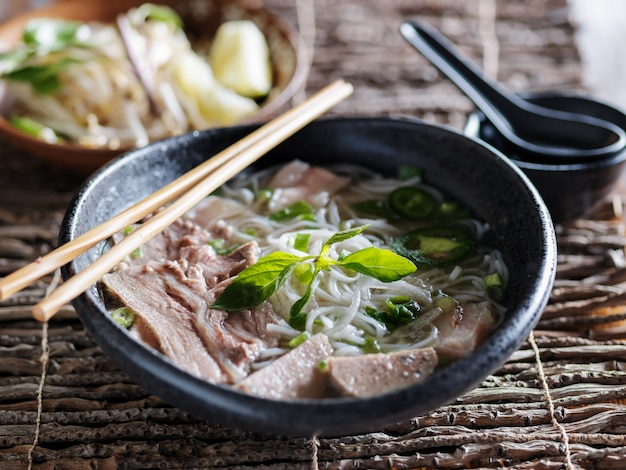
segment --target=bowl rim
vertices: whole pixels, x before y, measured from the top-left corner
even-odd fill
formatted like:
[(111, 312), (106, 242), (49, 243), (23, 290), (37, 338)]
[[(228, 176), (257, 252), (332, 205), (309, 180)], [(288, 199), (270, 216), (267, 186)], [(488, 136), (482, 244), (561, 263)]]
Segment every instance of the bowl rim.
[[(434, 396), (418, 384), (370, 398), (334, 398), (319, 400), (276, 401), (248, 395), (229, 386), (212, 384), (179, 368), (159, 354), (126, 335), (123, 346), (128, 347), (127, 354), (139, 357), (144, 368), (136, 370), (127, 363), (117, 363), (121, 368), (132, 371), (131, 376), (142, 385), (151, 384), (155, 379), (149, 371), (154, 367), (159, 369), (163, 383), (158, 395), (171, 402), (179, 388), (186, 391), (185, 404), (175, 400), (175, 405), (193, 413), (207, 408), (206, 399), (212, 400), (209, 413), (203, 412), (201, 416), (215, 422), (254, 430), (259, 432), (298, 436), (357, 434), (409, 418), (412, 413), (426, 412), (442, 405), (442, 396)], [(332, 125), (336, 122), (362, 122), (401, 123), (411, 130), (418, 126), (433, 128), (443, 135), (465, 140), (482, 149), (520, 178), (531, 200), (541, 226), (542, 258), (531, 289), (537, 294), (521, 302), (492, 335), (469, 356), (434, 373), (428, 380), (429, 388), (433, 386), (439, 391), (446, 391), (445, 401), (450, 401), (474, 387), (508, 358), (528, 335), (539, 319), (549, 298), (556, 273), (556, 238), (550, 215), (538, 192), (523, 173), (503, 155), (478, 139), (471, 138), (454, 129), (409, 118), (371, 117), (338, 117), (319, 120), (308, 126)], [(85, 198), (108, 175), (122, 170), (125, 163), (153, 151), (156, 144), (151, 144), (146, 147), (132, 151), (106, 165), (87, 180), (70, 205), (63, 221), (59, 239), (60, 245), (73, 238), (76, 220)], [(98, 304), (97, 292), (92, 288), (72, 302), (81, 320), (89, 332), (97, 331), (98, 336), (113, 338), (121, 330), (112, 320), (98, 321), (107, 315)], [(119, 343), (97, 341), (105, 353), (110, 356), (118, 354)], [(76, 272), (73, 261), (61, 269), (64, 280)], [(367, 416), (368, 423), (346, 421), (347, 416)], [(489, 343), (499, 343), (503, 352), (495, 355), (489, 348)], [(474, 377), (473, 382), (459, 385), (458, 375)], [(167, 139), (173, 145), (190, 136), (186, 135)], [(218, 130), (199, 131), (193, 134), (209, 134)], [(306, 417), (305, 422), (293, 417)]]

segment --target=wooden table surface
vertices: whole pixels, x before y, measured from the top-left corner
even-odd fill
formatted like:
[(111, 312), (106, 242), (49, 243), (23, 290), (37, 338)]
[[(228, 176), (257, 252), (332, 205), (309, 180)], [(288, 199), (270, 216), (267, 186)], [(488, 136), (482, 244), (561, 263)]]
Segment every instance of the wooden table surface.
[[(171, 406), (134, 383), (111, 362), (89, 338), (69, 305), (48, 324), (32, 321), (30, 309), (58, 279), (51, 275), (0, 304), (0, 469), (226, 468), (235, 469), (465, 468), (616, 469), (626, 466), (626, 329), (623, 197), (619, 194), (602, 203), (593, 217), (558, 226), (559, 264), (553, 295), (535, 332), (496, 373), (452, 404), (375, 433), (337, 438), (292, 439), (255, 434), (205, 422)], [(306, 89), (297, 100), (339, 77), (355, 84), (355, 95), (332, 110), (328, 115), (411, 116), (461, 129), (472, 104), (399, 36), (398, 25), (405, 18), (422, 18), (437, 27), (473, 59), (513, 90), (581, 90), (581, 65), (564, 0), (469, 0), (462, 2), (451, 0), (268, 0), (264, 2), (299, 28), (311, 48), (312, 66)], [(47, 165), (0, 140), (0, 277), (54, 248), (63, 213), (84, 179)]]

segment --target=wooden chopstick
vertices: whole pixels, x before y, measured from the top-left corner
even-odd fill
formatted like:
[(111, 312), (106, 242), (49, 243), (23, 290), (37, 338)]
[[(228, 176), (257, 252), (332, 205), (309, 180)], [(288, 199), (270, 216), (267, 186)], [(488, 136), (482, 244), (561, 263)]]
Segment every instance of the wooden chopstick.
[(352, 92), (352, 86), (338, 79), (318, 92), (309, 99), (259, 128), (247, 136), (126, 210), (109, 220), (104, 224), (90, 230), (33, 262), (0, 279), (0, 301), (21, 290), (43, 276), (52, 272), (105, 239), (143, 218), (177, 197), (211, 173), (214, 169), (225, 163), (248, 147), (254, 145), (281, 130), (292, 133), (328, 109)]
[[(64, 252), (45, 260), (49, 255), (15, 272), (21, 271), (32, 278), (37, 273), (47, 269), (47, 273), (68, 262), (91, 247), (178, 197), (165, 209), (137, 228), (81, 272), (69, 279), (46, 298), (33, 307), (33, 316), (40, 321), (47, 321), (64, 305), (85, 291), (135, 249), (159, 233), (226, 181), (244, 169), (278, 144), (352, 93), (353, 86), (342, 80), (337, 80), (314, 95), (306, 101), (265, 125), (129, 209), (56, 250)], [(11, 285), (19, 283), (11, 279)], [(45, 263), (45, 269), (38, 267)], [(6, 287), (5, 280), (0, 281)]]

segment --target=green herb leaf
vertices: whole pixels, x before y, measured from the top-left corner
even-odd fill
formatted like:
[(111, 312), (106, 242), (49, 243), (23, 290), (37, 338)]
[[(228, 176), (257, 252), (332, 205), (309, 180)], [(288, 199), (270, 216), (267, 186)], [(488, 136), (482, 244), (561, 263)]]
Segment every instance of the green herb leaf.
[(379, 343), (375, 338), (371, 337), (367, 337), (363, 346), (363, 350), (367, 353), (370, 354), (380, 353), (381, 352), (381, 348)]
[(336, 243), (352, 238), (366, 230), (370, 225), (365, 225), (356, 228), (342, 231), (336, 233), (331, 236), (324, 244), (324, 246), (329, 246)]
[(299, 263), (294, 269), (294, 276), (303, 284), (307, 284), (311, 282), (313, 278), (314, 269), (312, 264), (304, 263)]
[(50, 65), (38, 65), (26, 66), (15, 70), (4, 75), (5, 78), (17, 81), (21, 81), (30, 83), (34, 90), (40, 94), (52, 94), (58, 92), (61, 88), (61, 83), (58, 77), (59, 72), (70, 65), (80, 61), (72, 58), (64, 58)]
[(85, 43), (81, 39), (79, 34), (80, 28), (85, 24), (80, 22), (58, 19), (33, 19), (26, 23), (23, 32), (23, 42), (28, 46), (41, 47), (53, 51), (61, 50), (71, 45)]
[(497, 301), (501, 301), (504, 297), (503, 288), (503, 283), (501, 278), (499, 274), (496, 272), (485, 276), (484, 280), (487, 290), (488, 295), (493, 299)]
[(2, 76), (5, 76), (10, 73), (19, 68), (19, 67), (27, 58), (31, 56), (32, 52), (24, 48), (21, 48), (10, 51), (0, 53), (0, 68), (2, 71)]
[(260, 189), (256, 194), (256, 199), (258, 202), (265, 203), (269, 201), (272, 197), (274, 193), (274, 189)]
[(307, 288), (303, 296), (295, 302), (292, 306), (290, 310), (290, 325), (297, 329), (304, 329), (306, 322), (306, 314), (303, 314), (302, 311), (304, 307), (310, 298), (314, 287), (317, 283), (315, 282), (315, 278), (319, 272), (317, 268), (313, 273), (311, 282), (307, 286)]
[(219, 255), (224, 256), (229, 254), (236, 250), (238, 246), (236, 245), (230, 245), (232, 246), (227, 245), (225, 240), (220, 238), (221, 239), (211, 239), (208, 243), (215, 251)]
[(26, 133), (33, 136), (50, 143), (56, 143), (62, 140), (53, 129), (42, 124), (26, 116), (22, 116), (12, 115), (9, 119), (10, 123), (17, 128)]
[(136, 13), (138, 17), (144, 21), (147, 20), (158, 21), (166, 23), (177, 29), (182, 29), (183, 25), (181, 17), (172, 8), (165, 6), (148, 3), (144, 3), (138, 8)]
[(254, 307), (266, 300), (283, 284), (292, 270), (302, 258), (285, 252), (276, 252), (261, 258), (258, 262), (242, 271), (223, 292), (211, 306), (212, 308), (231, 311)]
[(276, 212), (269, 215), (269, 219), (273, 221), (280, 222), (291, 220), (297, 217), (305, 217), (310, 220), (310, 216), (314, 216), (313, 209), (307, 202), (300, 200), (281, 210)]
[(339, 265), (352, 270), (375, 278), (383, 282), (392, 282), (413, 273), (416, 269), (415, 264), (409, 260), (389, 250), (373, 247), (369, 247), (350, 254), (336, 263)]
[(372, 307), (366, 307), (365, 313), (387, 327), (390, 330), (400, 326), (405, 325), (413, 321), (421, 313), (421, 308), (419, 304), (408, 296), (395, 296), (386, 300), (387, 310), (379, 311)]

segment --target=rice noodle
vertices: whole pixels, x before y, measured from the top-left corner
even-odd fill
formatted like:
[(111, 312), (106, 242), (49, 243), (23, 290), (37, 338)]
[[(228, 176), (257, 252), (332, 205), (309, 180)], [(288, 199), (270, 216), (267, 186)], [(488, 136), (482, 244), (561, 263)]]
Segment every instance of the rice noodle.
[[(433, 345), (439, 332), (433, 322), (443, 311), (435, 305), (435, 299), (444, 294), (458, 302), (489, 302), (492, 311), (501, 318), (506, 309), (487, 295), (484, 278), (488, 274), (497, 272), (504, 283), (508, 282), (508, 272), (499, 250), (479, 244), (477, 253), (453, 266), (418, 269), (415, 274), (394, 282), (385, 283), (364, 275), (337, 269), (322, 271), (315, 282), (314, 294), (304, 308), (307, 315), (305, 331), (314, 334), (321, 331), (327, 335), (337, 355), (350, 355), (363, 354), (363, 346), (367, 338), (375, 338), (384, 352)], [(267, 211), (254, 196), (255, 192), (266, 187), (271, 170), (246, 174), (224, 186), (218, 194), (241, 203), (241, 210), (234, 212), (228, 209), (216, 214), (208, 224), (226, 223), (233, 230), (232, 243), (242, 243), (251, 239), (251, 232), (259, 243), (262, 257), (277, 250), (303, 256), (303, 252), (293, 247), (296, 234), (304, 233), (309, 235), (308, 254), (317, 254), (327, 239), (338, 231), (370, 224), (367, 232), (330, 246), (329, 256), (336, 259), (342, 252), (352, 252), (371, 246), (388, 248), (392, 239), (410, 230), (413, 225), (406, 223), (395, 225), (381, 219), (365, 217), (356, 213), (350, 206), (355, 202), (382, 197), (401, 185), (397, 179), (385, 178), (360, 167), (343, 165), (333, 171), (353, 175), (353, 182), (341, 192), (327, 197), (329, 203), (315, 208), (315, 220), (293, 220), (285, 222), (276, 222), (267, 218)], [(419, 303), (423, 312), (407, 327), (403, 327), (401, 332), (392, 334), (385, 325), (366, 313), (366, 308), (382, 309), (388, 299), (395, 296), (407, 296)], [(303, 295), (304, 285), (292, 278), (269, 299), (275, 310), (285, 320), (267, 328), (279, 332), (287, 340), (302, 333), (289, 325), (289, 308)], [(484, 222), (469, 218), (458, 221), (480, 241), (489, 228)], [(440, 201), (445, 200), (442, 192), (423, 184), (418, 176), (401, 184), (422, 187)], [(268, 361), (279, 354), (273, 349), (261, 361)], [(221, 197), (213, 194), (209, 199)]]

